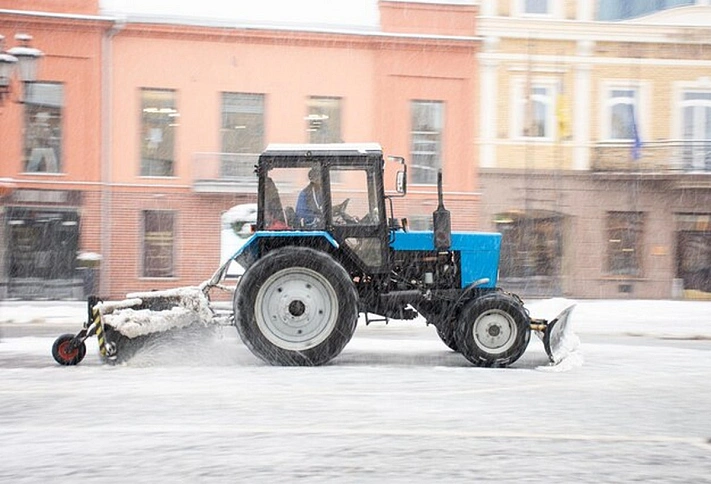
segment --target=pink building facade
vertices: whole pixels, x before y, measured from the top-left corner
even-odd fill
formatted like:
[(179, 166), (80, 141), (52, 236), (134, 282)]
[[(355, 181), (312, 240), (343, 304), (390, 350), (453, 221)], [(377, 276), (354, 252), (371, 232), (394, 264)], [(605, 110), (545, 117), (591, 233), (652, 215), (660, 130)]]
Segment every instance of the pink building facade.
[[(410, 171), (410, 195), (395, 209), (416, 227), (427, 228), (436, 205), (436, 170), (443, 169), (445, 190), (456, 230), (478, 227), (477, 152), (474, 145), (478, 39), (475, 35), (477, 7), (470, 4), (437, 4), (429, 2), (379, 1), (379, 29), (259, 28), (192, 19), (190, 23), (156, 18), (119, 19), (101, 14), (95, 2), (71, 2), (69, 11), (51, 12), (56, 2), (0, 0), (0, 32), (8, 38), (22, 30), (34, 34), (33, 44), (45, 53), (36, 84), (44, 89), (44, 98), (21, 104), (5, 102), (0, 117), (2, 133), (0, 176), (4, 179), (1, 240), (4, 254), (0, 280), (4, 297), (81, 297), (93, 291), (108, 297), (122, 297), (126, 292), (198, 284), (218, 268), (224, 243), (222, 214), (233, 206), (256, 201), (256, 181), (252, 168), (260, 151), (270, 143), (379, 142), (387, 153), (406, 157)], [(48, 112), (55, 124), (54, 157), (61, 153), (61, 163), (55, 165), (31, 150), (29, 113)], [(41, 270), (43, 256), (51, 260), (59, 254), (66, 259), (59, 278)], [(65, 237), (65, 244), (37, 245), (43, 230), (54, 239)], [(73, 261), (72, 251), (86, 256)]]

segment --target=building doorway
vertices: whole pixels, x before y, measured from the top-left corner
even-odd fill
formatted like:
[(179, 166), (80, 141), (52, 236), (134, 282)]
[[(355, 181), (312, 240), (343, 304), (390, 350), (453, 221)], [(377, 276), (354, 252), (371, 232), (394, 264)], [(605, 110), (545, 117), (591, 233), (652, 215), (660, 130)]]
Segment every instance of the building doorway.
[(83, 297), (83, 285), (81, 279), (76, 277), (76, 259), (79, 236), (79, 217), (76, 210), (21, 207), (9, 207), (6, 213), (7, 257), (7, 273), (8, 283), (7, 294), (9, 298), (33, 299), (42, 298), (50, 299)]
[(685, 293), (685, 297), (692, 298), (711, 297), (711, 230), (699, 231), (684, 230), (677, 233), (677, 278), (682, 279)]
[(563, 246), (563, 224), (564, 218), (560, 213), (544, 210), (532, 210), (528, 211), (510, 211), (497, 214), (494, 219), (496, 228), (502, 235), (502, 243), (499, 269), (501, 286), (508, 290), (514, 291), (527, 296), (553, 296), (562, 294), (561, 277)]

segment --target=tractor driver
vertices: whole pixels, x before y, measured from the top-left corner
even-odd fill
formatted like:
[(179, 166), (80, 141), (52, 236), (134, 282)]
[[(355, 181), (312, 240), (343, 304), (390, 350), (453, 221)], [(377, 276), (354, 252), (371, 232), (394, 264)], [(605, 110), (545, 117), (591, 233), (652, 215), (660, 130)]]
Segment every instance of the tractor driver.
[(317, 227), (323, 224), (322, 220), (323, 216), (322, 212), (323, 194), (321, 180), (321, 172), (320, 168), (317, 164), (309, 170), (308, 177), (310, 181), (308, 185), (301, 191), (298, 197), (295, 211), (297, 223), (301, 224), (304, 227)]

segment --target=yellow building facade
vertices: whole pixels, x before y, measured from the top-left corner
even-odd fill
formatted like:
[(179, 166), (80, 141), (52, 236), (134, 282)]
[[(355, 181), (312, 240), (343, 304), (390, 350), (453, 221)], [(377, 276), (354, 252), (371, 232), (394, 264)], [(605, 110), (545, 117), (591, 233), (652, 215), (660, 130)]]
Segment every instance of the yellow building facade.
[(483, 0), (478, 24), (483, 46), (479, 58), (479, 123), (478, 142), (482, 199), (481, 218), (485, 228), (503, 232), (502, 285), (529, 295), (566, 295), (576, 297), (631, 297), (642, 298), (707, 297), (711, 290), (711, 18), (711, 6), (708, 0), (677, 0), (666, 2), (625, 2), (557, 0)]

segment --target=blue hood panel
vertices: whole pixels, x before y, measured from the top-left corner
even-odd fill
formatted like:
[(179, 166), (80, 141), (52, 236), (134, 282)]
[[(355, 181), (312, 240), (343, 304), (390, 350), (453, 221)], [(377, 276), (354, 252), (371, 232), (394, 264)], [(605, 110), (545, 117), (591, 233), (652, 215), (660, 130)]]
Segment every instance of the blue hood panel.
[[(459, 252), (461, 257), (461, 275), (463, 288), (482, 278), (488, 278), (489, 282), (480, 287), (496, 287), (497, 282), (500, 251), (502, 235), (498, 233), (458, 232), (452, 232), (451, 237), (452, 244), (450, 250)], [(432, 232), (394, 232), (394, 239), (391, 245), (392, 249), (398, 251), (435, 251), (434, 242), (434, 236)]]

